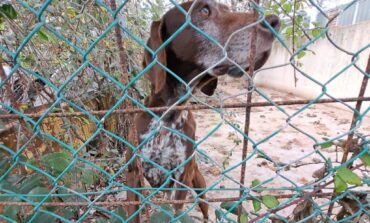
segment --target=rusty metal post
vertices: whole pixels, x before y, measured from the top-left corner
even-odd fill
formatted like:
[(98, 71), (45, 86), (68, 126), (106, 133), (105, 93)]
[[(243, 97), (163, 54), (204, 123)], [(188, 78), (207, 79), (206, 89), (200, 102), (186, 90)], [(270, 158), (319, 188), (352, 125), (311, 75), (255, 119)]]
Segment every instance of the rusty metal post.
[[(358, 97), (360, 98), (364, 96), (367, 86), (369, 77), (367, 75), (370, 75), (370, 54), (369, 56), (366, 69), (366, 75), (364, 75), (360, 89)], [(343, 163), (347, 161), (354, 134), (353, 132), (349, 133), (349, 134), (343, 149), (344, 150), (342, 158), (341, 163)], [(350, 130), (352, 130), (355, 126), (356, 121), (358, 117), (356, 113), (357, 112), (354, 112), (351, 123)], [(330, 204), (328, 208), (327, 215), (329, 218), (333, 211), (334, 203), (334, 202)], [(356, 105), (356, 109), (359, 113), (360, 112), (362, 105), (363, 101), (357, 101)], [(330, 200), (332, 200), (337, 196), (335, 192), (335, 190), (333, 190), (333, 195)]]
[[(354, 133), (353, 132), (348, 135), (348, 137), (346, 143), (344, 147), (344, 152), (341, 163), (342, 162), (343, 163), (347, 161), (350, 148), (349, 148), (352, 142), (354, 135)], [(365, 75), (364, 75), (359, 93), (358, 98), (359, 98), (363, 97), (366, 91), (367, 86), (369, 77)], [(350, 129), (353, 129), (355, 126), (356, 121), (358, 117), (356, 113), (354, 112), (352, 119), (351, 125)], [(365, 71), (367, 75), (370, 75), (370, 54), (368, 60), (367, 64), (366, 71)], [(356, 105), (356, 109), (359, 113), (360, 112), (362, 105), (363, 101), (357, 101)]]
[[(127, 70), (128, 65), (127, 60), (127, 56), (123, 47), (123, 39), (122, 35), (121, 30), (118, 23), (115, 27), (115, 34), (119, 57), (122, 74), (120, 81), (123, 85), (127, 85), (129, 81), (129, 74)], [(131, 188), (136, 188), (140, 187), (142, 181), (142, 177), (140, 173), (140, 166), (137, 158), (128, 167), (126, 174), (127, 186)], [(135, 116), (129, 114), (125, 114), (122, 118), (123, 126), (123, 130), (124, 136), (132, 145), (137, 146), (138, 144), (136, 134), (136, 128), (133, 121)], [(127, 207), (128, 216), (132, 216), (139, 209), (139, 205), (131, 205)], [(127, 201), (139, 201), (138, 195), (132, 192), (127, 191)], [(130, 148), (126, 148), (125, 152), (126, 154), (126, 162), (130, 160), (133, 155)], [(132, 103), (126, 99), (123, 104), (123, 109), (129, 109), (132, 107)], [(115, 0), (110, 0), (111, 9), (116, 12), (117, 6)], [(140, 214), (138, 214), (130, 221), (133, 223), (140, 223)], [(128, 89), (128, 93), (133, 96), (131, 89)], [(117, 12), (117, 17), (113, 19), (115, 19), (119, 16)]]
[[(250, 51), (249, 58), (248, 57), (249, 64), (249, 68), (248, 72), (250, 77), (252, 78), (254, 73), (254, 68), (256, 53), (257, 30), (256, 24), (251, 31)], [(246, 108), (245, 124), (244, 129), (244, 134), (248, 136), (249, 136), (250, 119), (251, 115), (251, 108), (252, 107), (248, 106)], [(242, 189), (245, 182), (245, 180), (246, 162), (243, 162), (241, 168), (240, 182), (240, 186)], [(245, 136), (243, 139), (242, 162), (246, 157), (247, 155), (248, 145), (248, 139)], [(248, 105), (251, 104), (253, 91), (252, 91), (248, 93), (247, 98), (247, 104)], [(258, 17), (258, 12), (255, 8), (254, 11), (254, 21), (257, 21)], [(253, 83), (250, 80), (248, 83), (248, 91), (251, 88)], [(240, 200), (243, 195), (244, 191), (242, 190), (241, 189), (239, 196)], [(241, 213), (242, 203), (239, 207), (239, 213)], [(259, 5), (259, 0), (256, 0), (254, 4)], [(240, 215), (239, 214), (238, 218), (238, 222), (240, 222)]]

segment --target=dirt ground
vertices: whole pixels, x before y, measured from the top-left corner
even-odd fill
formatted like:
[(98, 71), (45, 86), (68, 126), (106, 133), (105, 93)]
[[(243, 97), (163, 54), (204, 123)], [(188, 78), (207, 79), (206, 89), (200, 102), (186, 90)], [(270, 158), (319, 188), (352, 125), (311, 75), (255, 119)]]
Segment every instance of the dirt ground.
[[(249, 187), (254, 179), (265, 182), (264, 186), (271, 189), (270, 194), (293, 194), (295, 188), (306, 186), (314, 181), (313, 173), (323, 166), (324, 159), (330, 158), (334, 164), (341, 159), (341, 151), (332, 147), (315, 152), (314, 143), (323, 142), (323, 138), (333, 138), (348, 132), (353, 114), (350, 109), (342, 105), (316, 104), (309, 107), (298, 113), (305, 105), (282, 106), (286, 114), (274, 107), (260, 107), (252, 108), (249, 138), (258, 144), (257, 148), (273, 161), (257, 157), (258, 153), (251, 147), (253, 143), (249, 142), (248, 153), (246, 164), (245, 185)], [(239, 196), (240, 163), (242, 159), (242, 135), (227, 124), (226, 120), (244, 130), (245, 109), (224, 109), (224, 121), (220, 114), (210, 110), (193, 111), (197, 124), (196, 139), (203, 142), (197, 148), (207, 156), (198, 155), (200, 168), (207, 182), (207, 186), (215, 189), (207, 193), (207, 198), (226, 198)], [(220, 84), (217, 94), (223, 99), (246, 91), (245, 81), (232, 81), (228, 78)], [(296, 97), (291, 93), (284, 93), (265, 88), (259, 88), (267, 97), (274, 101), (301, 99)], [(370, 118), (368, 114), (357, 131), (363, 134), (370, 135)], [(232, 97), (223, 103), (240, 102), (246, 102), (246, 93), (237, 97)], [(213, 203), (210, 209), (211, 219), (215, 219), (214, 212), (215, 208), (219, 208), (220, 203)], [(291, 207), (278, 213), (285, 217), (293, 211)], [(266, 102), (263, 98), (254, 92), (253, 101)], [(245, 202), (246, 210), (252, 210), (251, 202)], [(202, 100), (212, 101), (217, 104), (217, 96), (212, 100), (201, 97)], [(191, 211), (190, 216), (199, 216), (199, 211)], [(288, 116), (292, 117), (290, 122), (291, 126), (287, 125)], [(279, 165), (289, 165), (289, 168), (279, 168)], [(210, 136), (204, 139), (211, 131), (215, 131)], [(220, 191), (219, 188), (229, 188), (225, 191)], [(237, 168), (230, 170), (233, 165)], [(223, 172), (225, 167), (228, 172)], [(224, 85), (227, 80), (228, 86)]]

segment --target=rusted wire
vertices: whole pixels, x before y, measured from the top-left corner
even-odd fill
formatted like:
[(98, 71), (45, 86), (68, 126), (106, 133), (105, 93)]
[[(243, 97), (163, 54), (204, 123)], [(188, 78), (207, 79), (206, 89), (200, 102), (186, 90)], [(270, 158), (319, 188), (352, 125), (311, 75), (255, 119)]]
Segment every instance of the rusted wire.
[[(248, 104), (243, 102), (237, 103), (231, 103), (225, 104), (221, 107), (220, 105), (196, 105), (176, 106), (171, 109), (175, 111), (182, 110), (198, 110), (223, 109), (227, 108), (232, 109), (251, 107), (266, 107), (278, 105), (279, 106), (299, 105), (306, 104), (312, 102), (312, 99), (301, 99), (299, 100), (287, 100), (277, 101), (273, 104), (270, 102), (253, 102)], [(370, 97), (347, 97), (349, 98), (327, 99), (321, 99), (317, 100), (312, 104), (321, 104), (330, 103), (347, 102), (370, 101)], [(73, 117), (86, 116), (85, 112), (77, 112), (63, 113), (58, 112), (54, 113), (50, 113), (44, 117)], [(129, 109), (118, 109), (112, 112), (112, 114), (120, 114), (124, 113), (128, 114), (139, 113), (143, 113), (147, 111), (145, 109), (135, 108)], [(1, 114), (0, 119), (20, 119), (19, 115), (15, 114)], [(92, 115), (101, 116), (106, 114), (109, 110), (97, 110), (93, 111), (87, 111)], [(160, 112), (165, 111), (170, 107), (149, 107), (148, 109), (154, 112)], [(31, 118), (38, 118), (42, 116), (41, 112), (36, 113), (25, 113), (25, 115)]]
[[(94, 206), (121, 206), (138, 205), (143, 204), (139, 201), (103, 201), (101, 202), (94, 202)], [(46, 202), (41, 205), (43, 206), (66, 207), (71, 206), (86, 206), (91, 205), (91, 202)], [(177, 200), (152, 199), (148, 202), (159, 205), (164, 204), (177, 204), (194, 203), (199, 202), (195, 199)], [(219, 202), (231, 202), (240, 200), (240, 197), (232, 197), (228, 198), (212, 198), (204, 199), (205, 202), (210, 202), (214, 203)], [(6, 206), (10, 205), (15, 206), (34, 206), (33, 204), (24, 202), (0, 202), (0, 206)], [(291, 198), (295, 196), (298, 198), (305, 196), (305, 194), (298, 196), (295, 194), (281, 194), (279, 195), (273, 195), (278, 199), (286, 199)], [(333, 193), (319, 193), (314, 196), (322, 198), (329, 197)], [(246, 200), (252, 200), (251, 196), (246, 198)], [(259, 197), (254, 197), (257, 198)]]

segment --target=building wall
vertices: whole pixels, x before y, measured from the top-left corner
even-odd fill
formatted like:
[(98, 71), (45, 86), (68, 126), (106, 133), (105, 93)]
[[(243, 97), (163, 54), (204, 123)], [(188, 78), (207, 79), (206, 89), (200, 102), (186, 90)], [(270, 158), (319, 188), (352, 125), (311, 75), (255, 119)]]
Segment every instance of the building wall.
[[(350, 4), (351, 2), (347, 2), (347, 4), (339, 5), (338, 7), (332, 8), (331, 8), (325, 12), (330, 17), (334, 16), (338, 13), (340, 13), (340, 15), (334, 19), (330, 25), (333, 26), (343, 26), (352, 25), (370, 20), (370, 0), (358, 0), (358, 1), (352, 4)], [(316, 22), (317, 22), (322, 25), (320, 26), (325, 26), (328, 21), (328, 20), (323, 14), (319, 13), (317, 15)], [(349, 4), (351, 5), (347, 8), (347, 7)]]
[[(351, 64), (352, 56), (345, 53), (337, 49), (325, 37), (314, 43), (307, 48), (315, 53), (308, 52), (299, 62), (303, 64), (300, 69), (310, 77), (321, 83), (325, 83), (331, 78), (339, 74), (338, 77), (326, 85), (329, 94), (337, 98), (346, 97), (357, 97), (364, 75), (352, 66), (340, 74), (341, 70)], [(293, 66), (289, 65), (280, 68), (276, 68), (263, 71), (256, 74), (256, 80), (257, 85), (273, 88), (282, 91), (290, 92), (299, 96), (310, 99), (319, 96), (322, 92), (322, 87), (310, 80), (297, 70), (296, 74), (298, 79), (296, 86), (294, 80), (294, 71)], [(370, 54), (370, 21), (365, 22), (350, 26), (330, 28), (331, 37), (337, 45), (346, 50), (354, 53), (367, 46), (367, 49), (360, 53), (356, 64), (365, 71), (368, 58)], [(274, 44), (273, 52), (264, 68), (283, 64), (289, 62), (290, 56), (288, 52), (277, 40)], [(365, 94), (370, 97), (370, 80)], [(370, 107), (370, 103), (364, 103), (366, 108)]]

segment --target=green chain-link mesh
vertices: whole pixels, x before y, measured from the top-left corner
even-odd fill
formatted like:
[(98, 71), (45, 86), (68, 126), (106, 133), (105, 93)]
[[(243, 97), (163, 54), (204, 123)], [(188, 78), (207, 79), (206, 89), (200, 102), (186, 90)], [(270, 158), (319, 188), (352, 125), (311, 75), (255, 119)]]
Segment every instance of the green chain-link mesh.
[[(113, 19), (100, 36), (90, 43), (86, 49), (80, 47), (73, 41), (67, 38), (48, 22), (45, 17), (45, 12), (53, 1), (46, 1), (36, 8), (31, 6), (25, 1), (17, 0), (17, 3), (34, 14), (37, 23), (15, 50), (11, 50), (5, 45), (0, 45), (0, 49), (7, 58), (11, 58), (12, 69), (8, 77), (0, 83), (0, 89), (5, 89), (8, 82), (21, 66), (20, 55), (28, 43), (38, 34), (41, 29), (45, 29), (52, 34), (67, 47), (72, 48), (82, 59), (81, 64), (77, 70), (71, 73), (61, 85), (57, 86), (34, 70), (22, 67), (28, 74), (40, 79), (55, 92), (55, 101), (43, 112), (42, 116), (36, 119), (30, 118), (21, 111), (5, 103), (0, 102), (2, 107), (20, 117), (31, 131), (28, 141), (15, 150), (0, 143), (1, 153), (8, 154), (5, 161), (1, 161), (2, 168), (0, 179), (0, 201), (5, 202), (10, 201), (27, 203), (32, 205), (23, 207), (22, 213), (27, 215), (26, 222), (43, 222), (49, 219), (57, 219), (62, 222), (77, 222), (90, 221), (89, 215), (94, 211), (98, 211), (113, 218), (118, 222), (125, 222), (130, 220), (149, 206), (163, 213), (174, 223), (195, 208), (200, 201), (200, 195), (212, 191), (243, 190), (243, 195), (227, 211), (214, 204), (208, 203), (217, 209), (220, 221), (225, 222), (229, 221), (235, 222), (231, 212), (244, 202), (253, 198), (257, 202), (263, 202), (261, 197), (252, 192), (258, 191), (257, 187), (267, 192), (271, 189), (263, 186), (277, 178), (281, 178), (289, 182), (294, 188), (276, 188), (272, 190), (293, 192), (294, 196), (284, 200), (278, 205), (265, 212), (267, 213), (256, 220), (263, 223), (273, 216), (283, 222), (289, 222), (286, 218), (270, 211), (276, 208), (284, 208), (309, 191), (313, 191), (320, 185), (331, 180), (338, 169), (349, 166), (361, 157), (369, 154), (369, 138), (363, 137), (361, 147), (357, 155), (340, 165), (333, 165), (321, 150), (322, 146), (349, 134), (356, 133), (356, 129), (360, 127), (365, 116), (369, 114), (370, 108), (365, 108), (362, 113), (345, 103), (337, 100), (356, 114), (357, 118), (355, 127), (345, 134), (323, 142), (308, 133), (292, 125), (290, 121), (325, 96), (333, 98), (327, 91), (327, 85), (341, 77), (341, 74), (353, 66), (368, 78), (370, 75), (356, 65), (360, 54), (370, 47), (370, 44), (353, 53), (345, 51), (333, 42), (328, 34), (329, 26), (325, 27), (321, 34), (305, 44), (291, 54), (291, 64), (303, 76), (322, 87), (321, 94), (293, 114), (289, 114), (283, 107), (278, 105), (260, 89), (254, 86), (250, 91), (263, 97), (266, 101), (271, 103), (286, 116), (286, 124), (308, 137), (315, 142), (314, 151), (300, 158), (301, 160), (314, 154), (319, 155), (325, 162), (327, 173), (320, 181), (305, 187), (301, 187), (280, 172), (294, 163), (281, 165), (258, 148), (260, 144), (265, 143), (283, 131), (284, 128), (279, 129), (263, 139), (256, 141), (249, 137), (236, 125), (226, 120), (222, 120), (209, 132), (202, 138), (195, 141), (180, 132), (170, 128), (162, 127), (171, 132), (185, 138), (193, 143), (195, 150), (201, 159), (216, 163), (211, 156), (197, 147), (224, 125), (228, 125), (244, 137), (251, 143), (253, 150), (245, 159), (224, 169), (221, 174), (220, 180), (208, 186), (199, 194), (195, 195), (195, 202), (187, 207), (183, 213), (176, 215), (162, 205), (155, 204), (150, 200), (162, 190), (188, 190), (194, 192), (192, 188), (166, 188), (165, 185), (172, 179), (168, 178), (160, 188), (130, 188), (123, 182), (121, 177), (133, 160), (138, 157), (145, 161), (150, 163), (169, 176), (175, 171), (188, 163), (193, 158), (190, 157), (176, 169), (169, 171), (147, 158), (136, 153), (146, 142), (158, 132), (160, 128), (150, 133), (140, 145), (135, 146), (119, 135), (105, 128), (104, 123), (126, 100), (130, 100), (133, 104), (143, 109), (158, 121), (162, 119), (144, 106), (139, 100), (128, 94), (128, 90), (134, 86), (152, 66), (158, 63), (157, 59), (139, 72), (124, 85), (114, 77), (90, 61), (89, 56), (96, 46), (118, 25), (124, 34), (149, 51), (156, 58), (157, 53), (187, 27), (191, 26), (214, 43), (221, 47), (219, 43), (191, 23), (191, 19), (176, 1), (170, 2), (187, 16), (186, 22), (155, 51), (146, 46), (144, 41), (119, 22), (119, 14), (125, 7), (128, 1), (121, 1), (116, 11), (112, 9), (102, 1), (97, 0), (96, 4), (105, 9)], [(119, 100), (100, 118), (93, 115), (86, 109), (66, 97), (65, 92), (71, 82), (87, 68), (92, 70), (111, 82), (123, 93)], [(294, 58), (320, 38), (326, 36), (333, 46), (339, 50), (352, 56), (352, 62), (342, 69), (325, 83), (316, 80), (295, 65)], [(80, 111), (96, 126), (96, 130), (82, 143), (77, 146), (65, 142), (56, 136), (44, 131), (41, 127), (42, 123), (63, 102), (76, 111)], [(132, 150), (135, 155), (126, 163), (122, 164), (118, 171), (112, 173), (104, 169), (92, 160), (86, 158), (82, 152), (101, 132), (122, 143)], [(219, 188), (219, 181), (226, 179), (239, 184), (239, 179), (233, 179), (228, 173), (257, 156), (261, 156), (278, 166), (275, 176), (265, 180), (253, 188), (243, 185), (241, 189), (237, 188)], [(31, 162), (22, 155), (32, 141), (38, 137), (45, 141), (50, 141), (62, 147), (64, 152), (70, 154), (63, 160), (67, 163), (58, 165), (63, 167), (56, 175), (39, 166), (37, 162)], [(311, 197), (313, 212), (300, 222), (304, 222), (317, 216), (321, 216), (329, 222), (336, 222), (325, 217), (327, 208), (334, 203), (339, 202), (346, 197), (350, 197), (358, 204), (358, 209), (339, 222), (349, 222), (364, 214), (370, 216), (369, 202), (359, 201), (358, 193), (367, 194), (369, 190), (359, 190), (355, 187), (347, 189), (332, 199), (323, 203), (316, 203)], [(86, 168), (105, 179), (106, 185), (100, 190), (80, 191), (73, 185), (62, 184), (62, 179), (77, 168)], [(133, 192), (141, 198), (141, 204), (135, 215), (124, 217), (120, 212), (113, 208), (99, 205), (99, 201), (104, 201), (111, 194), (119, 193), (126, 191)], [(22, 191), (11, 187), (12, 177), (19, 167), (23, 167), (38, 174), (32, 177), (40, 182), (49, 181), (49, 186), (45, 190)], [(78, 215), (69, 215), (55, 207), (42, 205), (52, 201), (76, 201), (89, 203), (85, 209), (81, 209)], [(251, 28), (258, 23), (263, 22), (273, 33), (278, 41), (290, 52), (288, 45), (285, 41), (264, 19), (264, 8), (253, 5), (260, 15), (257, 22), (250, 25)], [(191, 87), (165, 66), (159, 65), (187, 87), (187, 93), (182, 97), (169, 110), (187, 99), (191, 94)], [(17, 222), (10, 212), (10, 207), (4, 206), (0, 211), (0, 219), (9, 222)], [(315, 1), (309, 1), (314, 7), (327, 17), (325, 13)], [(223, 115), (222, 109), (212, 108), (217, 113)], [(369, 179), (363, 178), (363, 185), (369, 184)], [(76, 207), (72, 206), (62, 208), (70, 211)], [(149, 195), (144, 196), (141, 191), (150, 191)], [(258, 215), (249, 214), (248, 219), (252, 219)], [(352, 1), (344, 10), (353, 5), (357, 1)], [(29, 179), (25, 175), (20, 181)]]

